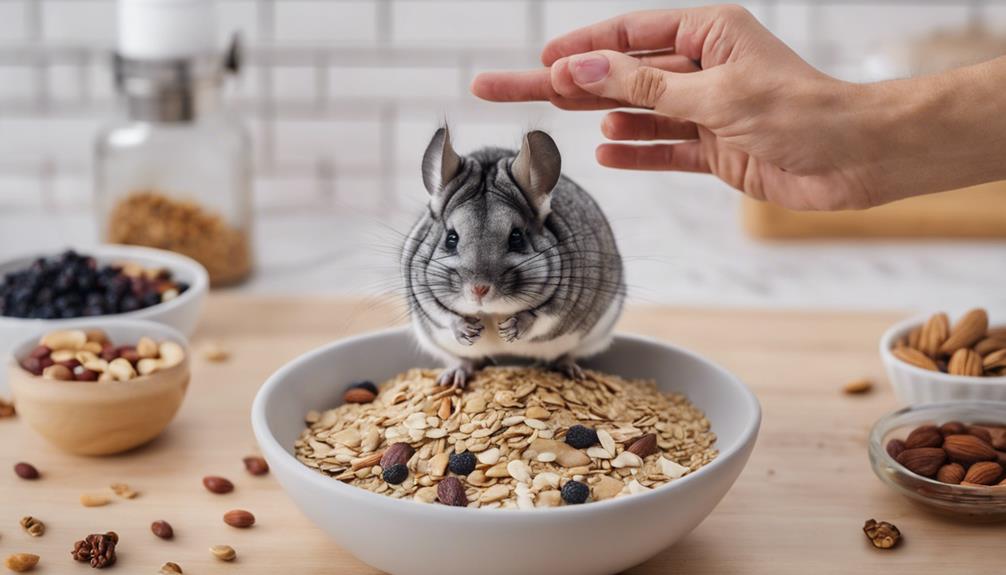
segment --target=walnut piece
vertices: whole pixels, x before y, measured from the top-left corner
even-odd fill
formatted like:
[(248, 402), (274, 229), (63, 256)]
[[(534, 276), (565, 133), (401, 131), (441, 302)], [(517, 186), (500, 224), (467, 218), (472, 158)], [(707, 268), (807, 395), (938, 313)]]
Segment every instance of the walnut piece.
[(863, 530), (874, 546), (879, 549), (888, 549), (894, 547), (900, 540), (901, 534), (898, 528), (889, 522), (883, 521), (879, 522), (871, 518), (864, 523)]

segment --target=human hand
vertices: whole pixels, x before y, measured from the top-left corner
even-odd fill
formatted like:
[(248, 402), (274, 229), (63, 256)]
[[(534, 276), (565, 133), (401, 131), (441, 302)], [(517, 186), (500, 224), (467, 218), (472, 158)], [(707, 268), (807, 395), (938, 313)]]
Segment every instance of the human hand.
[(838, 209), (871, 207), (909, 194), (889, 181), (890, 164), (901, 164), (883, 142), (886, 114), (871, 111), (883, 100), (868, 86), (845, 83), (817, 71), (761, 25), (749, 12), (735, 5), (629, 13), (570, 33), (548, 42), (541, 55), (545, 68), (527, 71), (482, 73), (472, 83), (472, 93), (490, 101), (521, 101), (546, 100), (565, 110), (635, 108), (641, 111), (608, 112), (600, 127), (605, 137), (618, 141), (664, 141), (645, 145), (609, 143), (597, 147), (597, 161), (608, 167), (643, 170), (671, 170), (711, 173), (750, 196), (795, 209)]

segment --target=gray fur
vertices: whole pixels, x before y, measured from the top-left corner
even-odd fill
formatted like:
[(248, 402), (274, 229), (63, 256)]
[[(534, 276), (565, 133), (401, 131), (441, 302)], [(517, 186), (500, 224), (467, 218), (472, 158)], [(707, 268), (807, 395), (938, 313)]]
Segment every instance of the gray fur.
[[(430, 194), (430, 208), (416, 223), (403, 246), (402, 267), (410, 309), (420, 342), (430, 351), (455, 364), (443, 374), (443, 380), (461, 386), (472, 371), (496, 355), (520, 355), (553, 363), (573, 375), (580, 373), (573, 360), (604, 348), (624, 298), (623, 265), (610, 226), (594, 200), (573, 181), (560, 174), (558, 151), (548, 134), (534, 131), (525, 137), (521, 152), (487, 147), (462, 158), (453, 151), (446, 127), (437, 131), (423, 159), (424, 179)], [(475, 296), (472, 285), (491, 286), (487, 302)], [(449, 230), (458, 233), (457, 248), (451, 251), (446, 241)], [(523, 233), (524, 243), (515, 249), (514, 229)]]

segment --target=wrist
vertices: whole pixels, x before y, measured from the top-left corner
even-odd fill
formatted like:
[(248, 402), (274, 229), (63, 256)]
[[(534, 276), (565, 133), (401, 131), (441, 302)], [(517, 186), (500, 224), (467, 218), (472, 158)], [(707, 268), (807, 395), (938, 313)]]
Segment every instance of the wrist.
[(867, 180), (873, 183), (876, 203), (884, 203), (911, 196), (954, 189), (1006, 178), (1006, 164), (1002, 157), (1002, 150), (1006, 149), (1006, 112), (998, 95), (1006, 84), (1006, 57), (998, 60), (935, 75), (863, 85), (857, 90), (856, 105), (861, 110), (859, 131), (863, 136), (863, 171)]

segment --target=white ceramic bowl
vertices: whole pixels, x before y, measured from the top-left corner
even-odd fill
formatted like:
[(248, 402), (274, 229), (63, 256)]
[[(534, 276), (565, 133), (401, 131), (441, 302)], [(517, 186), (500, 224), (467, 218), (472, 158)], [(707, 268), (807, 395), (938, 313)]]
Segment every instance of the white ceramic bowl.
[[(911, 318), (895, 324), (882, 335), (879, 346), (879, 351), (886, 369), (889, 380), (899, 400), (904, 404), (911, 405), (951, 401), (1006, 401), (1006, 377), (974, 377), (954, 375), (923, 369), (904, 362), (895, 357), (891, 351), (895, 343), (916, 327), (923, 325), (930, 315)], [(952, 316), (951, 324), (958, 318)]]
[[(190, 284), (190, 288), (173, 300), (131, 312), (92, 317), (54, 320), (26, 319), (0, 316), (0, 361), (8, 357), (16, 342), (70, 325), (83, 319), (100, 328), (103, 320), (114, 318), (149, 320), (167, 325), (188, 336), (195, 330), (209, 286), (208, 276), (204, 267), (193, 259), (168, 251), (144, 247), (117, 245), (101, 245), (81, 250), (82, 254), (93, 256), (100, 266), (120, 262), (133, 262), (146, 267), (161, 267), (171, 271), (174, 279)], [(37, 253), (8, 260), (0, 263), (0, 277), (9, 272), (24, 268), (40, 257), (52, 257), (58, 253)], [(9, 391), (4, 373), (0, 369), (0, 395), (8, 395)]]
[(259, 444), (281, 486), (309, 518), (362, 561), (391, 574), (423, 575), (540, 573), (582, 575), (615, 573), (645, 561), (689, 533), (710, 513), (738, 477), (753, 449), (760, 423), (760, 407), (754, 395), (733, 375), (695, 354), (655, 340), (619, 335), (610, 349), (589, 362), (587, 366), (633, 378), (654, 378), (662, 389), (686, 394), (709, 417), (721, 455), (701, 470), (646, 493), (576, 506), (532, 510), (459, 508), (394, 499), (341, 483), (302, 465), (292, 454), (293, 444), (303, 429), (306, 411), (336, 406), (349, 382), (365, 379), (380, 381), (409, 368), (436, 364), (420, 352), (407, 328), (400, 328), (338, 341), (297, 358), (272, 375), (260, 389), (252, 408), (252, 424)]

